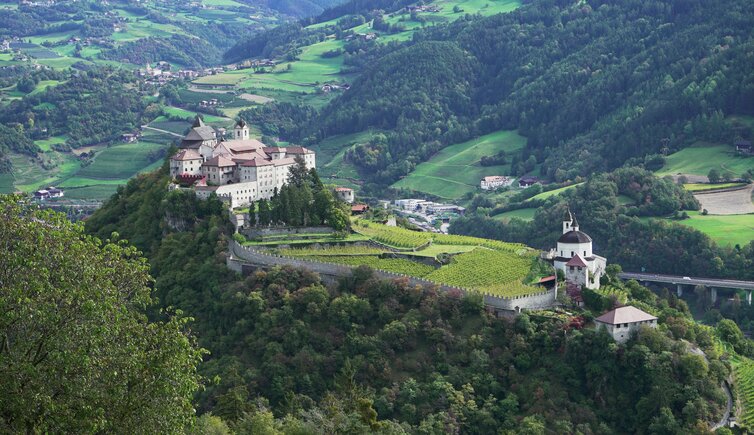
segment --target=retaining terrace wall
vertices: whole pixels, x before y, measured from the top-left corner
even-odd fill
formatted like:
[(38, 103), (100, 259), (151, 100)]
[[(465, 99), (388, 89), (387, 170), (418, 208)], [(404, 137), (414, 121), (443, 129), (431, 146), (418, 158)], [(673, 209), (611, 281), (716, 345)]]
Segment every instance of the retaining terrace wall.
[[(249, 272), (249, 267), (265, 269), (284, 265), (308, 269), (330, 279), (327, 280), (331, 282), (339, 277), (350, 276), (353, 268), (346, 265), (307, 260), (306, 259), (275, 255), (258, 251), (250, 247), (244, 247), (231, 240), (229, 244), (230, 255), (227, 260), (227, 264), (230, 269), (240, 273)], [(512, 311), (519, 311), (523, 309), (542, 309), (551, 307), (556, 303), (557, 287), (539, 293), (522, 296), (506, 298), (488, 294), (484, 295), (484, 302), (486, 306), (499, 310)], [(438, 283), (421, 278), (374, 269), (375, 275), (383, 279), (405, 279), (411, 286), (435, 287), (442, 291), (453, 291), (462, 294), (473, 292), (472, 290)]]

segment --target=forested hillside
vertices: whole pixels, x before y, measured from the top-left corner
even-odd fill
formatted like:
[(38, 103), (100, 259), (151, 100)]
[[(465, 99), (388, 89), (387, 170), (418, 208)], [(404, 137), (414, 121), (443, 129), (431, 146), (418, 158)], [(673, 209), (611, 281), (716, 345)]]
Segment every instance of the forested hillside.
[[(647, 331), (625, 348), (617, 348), (609, 337), (589, 329), (573, 331), (557, 317), (521, 315), (514, 321), (494, 318), (483, 309), (481, 299), (408, 287), (405, 283), (377, 281), (368, 269), (362, 268), (333, 288), (324, 287), (317, 276), (303, 270), (277, 269), (240, 278), (225, 269), (223, 252), (231, 233), (219, 201), (198, 201), (191, 195), (166, 189), (167, 177), (166, 169), (134, 179), (86, 222), (87, 231), (103, 237), (115, 230), (147, 254), (155, 280), (155, 293), (162, 306), (172, 306), (195, 318), (193, 329), (201, 345), (211, 352), (199, 369), (207, 380), (206, 390), (198, 393), (198, 412), (205, 415), (198, 420), (201, 427), (222, 427), (226, 424), (239, 433), (262, 433), (266, 430), (313, 433), (487, 433), (502, 429), (523, 433), (575, 433), (690, 432), (719, 417), (724, 399), (718, 386), (727, 369), (716, 360), (706, 365), (700, 357), (687, 354), (684, 346), (660, 332)], [(693, 339), (706, 349), (713, 343), (709, 334), (685, 319), (687, 309), (682, 302), (660, 300), (637, 285), (635, 296), (694, 332)]]
[[(439, 148), (500, 129), (516, 129), (529, 139), (523, 158), (534, 155), (544, 174), (559, 181), (619, 167), (631, 158), (683, 148), (694, 141), (732, 139), (722, 117), (733, 114), (754, 114), (754, 78), (749, 63), (754, 41), (750, 30), (754, 24), (754, 12), (744, 0), (723, 0), (707, 2), (681, 0), (606, 2), (596, 0), (584, 2), (535, 1), (509, 13), (484, 18), (462, 17), (453, 23), (428, 27), (402, 46), (378, 44), (383, 52), (367, 48), (355, 57), (368, 59), (350, 91), (335, 99), (310, 122), (309, 133), (286, 139), (300, 139), (312, 134), (315, 142), (336, 134), (390, 127), (385, 146), (378, 150), (369, 144), (354, 153), (373, 157), (352, 160), (367, 180), (386, 185), (405, 175)], [(298, 48), (306, 31), (294, 30), (287, 35), (279, 34), (275, 47)]]

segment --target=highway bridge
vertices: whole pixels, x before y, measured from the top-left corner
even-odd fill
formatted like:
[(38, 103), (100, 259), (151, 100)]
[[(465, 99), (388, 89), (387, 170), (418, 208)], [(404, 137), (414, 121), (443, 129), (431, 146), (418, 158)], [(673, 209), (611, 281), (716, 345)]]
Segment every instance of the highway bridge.
[(640, 282), (649, 282), (676, 285), (678, 297), (682, 296), (684, 287), (692, 288), (696, 286), (703, 286), (711, 291), (711, 299), (714, 304), (717, 298), (717, 289), (737, 289), (746, 290), (746, 300), (750, 306), (752, 302), (752, 290), (754, 290), (754, 281), (748, 281), (682, 276), (664, 275), (658, 274), (625, 272), (618, 275), (623, 279), (634, 279)]

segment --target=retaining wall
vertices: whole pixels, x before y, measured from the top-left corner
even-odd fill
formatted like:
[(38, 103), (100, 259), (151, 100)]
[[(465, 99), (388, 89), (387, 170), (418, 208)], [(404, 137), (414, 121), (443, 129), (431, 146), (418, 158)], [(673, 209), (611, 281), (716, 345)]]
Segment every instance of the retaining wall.
[[(337, 278), (351, 275), (352, 267), (346, 265), (307, 260), (306, 259), (275, 255), (258, 251), (250, 247), (243, 247), (234, 241), (230, 241), (229, 246), (230, 254), (227, 260), (227, 264), (230, 269), (240, 273), (248, 273), (257, 268), (267, 269), (283, 265), (307, 269), (317, 273), (330, 282), (334, 282)], [(551, 307), (556, 303), (557, 293), (557, 285), (551, 289), (534, 294), (507, 298), (487, 294), (483, 295), (485, 305), (496, 310), (517, 311), (524, 309), (543, 309)], [(404, 279), (412, 286), (420, 285), (424, 287), (432, 287), (444, 291), (453, 291), (463, 294), (475, 291), (439, 283), (416, 277), (375, 269), (374, 272), (377, 277), (384, 279)]]

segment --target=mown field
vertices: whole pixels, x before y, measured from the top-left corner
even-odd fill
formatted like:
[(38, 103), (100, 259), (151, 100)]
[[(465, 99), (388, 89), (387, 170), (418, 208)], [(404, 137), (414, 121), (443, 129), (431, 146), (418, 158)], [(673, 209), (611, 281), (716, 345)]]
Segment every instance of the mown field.
[(702, 213), (697, 211), (688, 211), (689, 219), (679, 220), (668, 220), (679, 224), (688, 226), (698, 230), (706, 234), (720, 245), (725, 246), (745, 245), (754, 240), (754, 214), (736, 215), (702, 215)]
[(449, 146), (443, 149), (427, 161), (420, 164), (406, 177), (393, 184), (393, 188), (403, 188), (427, 193), (449, 199), (457, 199), (468, 193), (478, 190), (481, 178), (485, 176), (510, 174), (510, 164), (486, 167), (480, 165), (481, 157), (494, 155), (500, 151), (505, 151), (508, 156), (520, 151), (525, 145), (526, 139), (513, 131), (497, 131), (469, 141)]
[(745, 186), (745, 183), (718, 183), (714, 184), (694, 183), (687, 183), (682, 186), (687, 190), (693, 192), (700, 192), (712, 190), (725, 189)]
[(493, 216), (493, 219), (504, 221), (507, 221), (514, 218), (521, 219), (525, 221), (529, 221), (533, 220), (537, 209), (535, 208), (526, 208), (522, 209), (514, 210), (506, 212)]
[(754, 157), (750, 156), (745, 157), (738, 154), (732, 146), (728, 145), (700, 142), (691, 147), (683, 149), (666, 157), (666, 165), (656, 173), (660, 176), (686, 174), (706, 176), (711, 169), (717, 169), (723, 175), (727, 173), (735, 178), (739, 177), (749, 169), (754, 169)]

